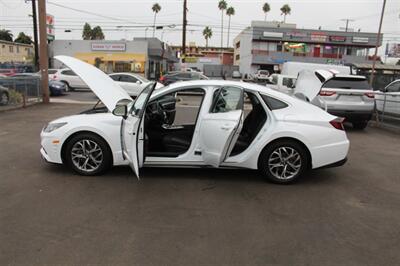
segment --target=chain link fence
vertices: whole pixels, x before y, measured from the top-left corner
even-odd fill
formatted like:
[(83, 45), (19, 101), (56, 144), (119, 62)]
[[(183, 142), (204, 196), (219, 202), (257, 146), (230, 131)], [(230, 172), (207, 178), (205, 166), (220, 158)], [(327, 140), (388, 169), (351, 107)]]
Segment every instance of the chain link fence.
[(379, 91), (375, 93), (375, 119), (378, 125), (388, 126), (393, 128), (400, 129), (400, 92), (379, 92)]
[(40, 77), (33, 76), (31, 77), (0, 77), (0, 110), (10, 109), (16, 107), (24, 107), (33, 103), (42, 102), (42, 92), (41, 88)]

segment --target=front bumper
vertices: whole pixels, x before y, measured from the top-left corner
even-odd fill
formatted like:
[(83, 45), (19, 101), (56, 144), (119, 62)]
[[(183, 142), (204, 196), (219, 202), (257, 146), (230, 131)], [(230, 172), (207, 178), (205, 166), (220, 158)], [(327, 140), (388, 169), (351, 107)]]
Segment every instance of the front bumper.
[(61, 153), (62, 143), (60, 140), (62, 139), (57, 136), (50, 133), (48, 133), (42, 132), (40, 136), (41, 136), (41, 147), (40, 151), (41, 155), (46, 162), (53, 163), (62, 164)]

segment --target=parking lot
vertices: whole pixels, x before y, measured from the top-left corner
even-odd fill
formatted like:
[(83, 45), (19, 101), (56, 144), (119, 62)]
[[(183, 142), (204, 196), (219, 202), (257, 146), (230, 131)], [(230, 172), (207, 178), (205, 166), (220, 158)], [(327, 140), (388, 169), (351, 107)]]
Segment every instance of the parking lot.
[[(296, 183), (288, 186), (275, 185), (265, 181), (256, 171), (240, 170), (142, 168), (141, 181), (137, 180), (129, 167), (116, 167), (103, 176), (91, 177), (78, 176), (61, 166), (48, 164), (42, 161), (39, 151), (40, 145), (39, 132), (47, 122), (63, 115), (75, 114), (92, 106), (88, 104), (53, 103), (47, 106), (39, 104), (27, 108), (0, 113), (0, 264), (104, 264), (163, 265), (265, 265), (270, 264), (355, 265), (396, 265), (400, 260), (400, 138), (398, 134), (371, 127), (364, 131), (347, 130), (351, 145), (348, 162), (342, 167), (312, 171)], [(89, 94), (72, 93), (56, 99), (95, 101)]]

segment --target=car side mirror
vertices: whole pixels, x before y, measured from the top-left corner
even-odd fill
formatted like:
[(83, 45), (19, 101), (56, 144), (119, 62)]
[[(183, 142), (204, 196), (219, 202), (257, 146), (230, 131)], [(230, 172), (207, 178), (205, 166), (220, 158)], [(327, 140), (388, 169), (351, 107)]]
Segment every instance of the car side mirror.
[(127, 105), (117, 105), (112, 112), (112, 114), (116, 116), (120, 116), (124, 118), (125, 119), (126, 119), (128, 114)]
[(136, 81), (136, 84), (140, 85), (142, 83), (139, 81), (140, 80)]

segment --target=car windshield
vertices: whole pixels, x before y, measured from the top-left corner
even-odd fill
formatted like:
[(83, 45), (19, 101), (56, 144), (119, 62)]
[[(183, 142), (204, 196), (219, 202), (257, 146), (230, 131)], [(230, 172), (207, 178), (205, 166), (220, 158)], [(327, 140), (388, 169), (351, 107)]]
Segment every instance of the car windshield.
[(343, 78), (342, 78), (336, 78), (329, 80), (321, 87), (324, 88), (330, 88), (347, 89), (366, 90), (370, 90), (371, 88), (368, 83), (366, 79)]

